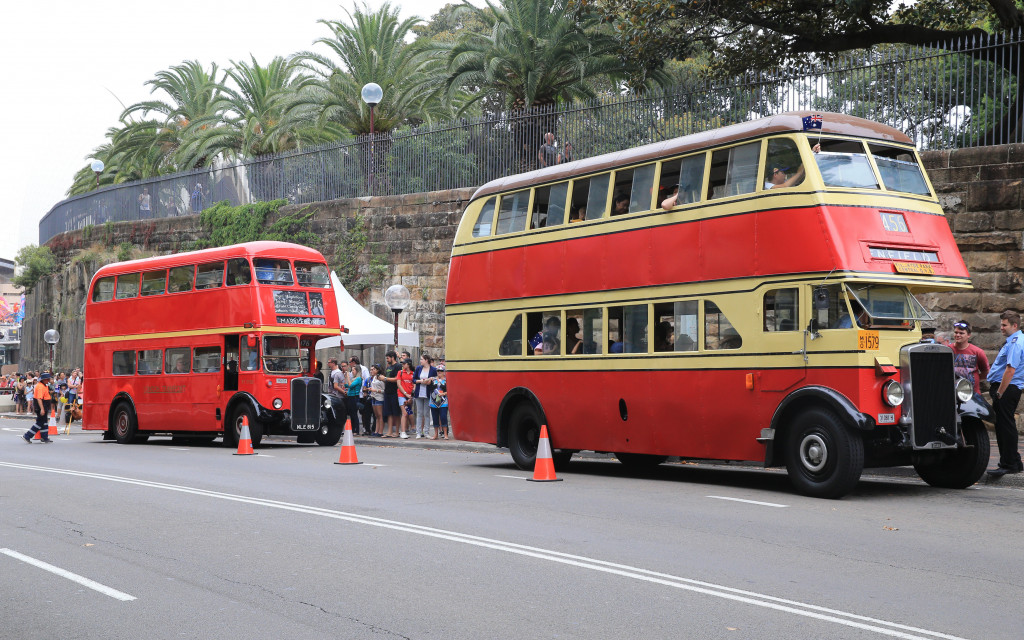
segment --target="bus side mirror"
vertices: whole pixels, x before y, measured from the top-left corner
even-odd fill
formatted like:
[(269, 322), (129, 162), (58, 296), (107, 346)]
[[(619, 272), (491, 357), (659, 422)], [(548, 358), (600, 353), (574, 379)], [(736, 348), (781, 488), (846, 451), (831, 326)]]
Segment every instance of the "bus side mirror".
[(827, 310), (830, 305), (830, 298), (828, 290), (823, 287), (818, 287), (813, 290), (812, 301), (813, 302), (812, 307), (815, 310)]
[(246, 337), (248, 347), (253, 348), (257, 347), (258, 343), (257, 338), (255, 334), (248, 334)]

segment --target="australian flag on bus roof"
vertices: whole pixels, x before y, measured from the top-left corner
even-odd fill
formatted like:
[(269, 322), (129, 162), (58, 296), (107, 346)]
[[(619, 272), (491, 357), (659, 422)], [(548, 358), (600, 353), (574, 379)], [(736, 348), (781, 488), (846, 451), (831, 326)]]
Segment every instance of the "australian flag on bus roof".
[(802, 118), (803, 130), (805, 131), (815, 129), (820, 130), (822, 127), (823, 119), (820, 114), (811, 114), (813, 115), (806, 116)]

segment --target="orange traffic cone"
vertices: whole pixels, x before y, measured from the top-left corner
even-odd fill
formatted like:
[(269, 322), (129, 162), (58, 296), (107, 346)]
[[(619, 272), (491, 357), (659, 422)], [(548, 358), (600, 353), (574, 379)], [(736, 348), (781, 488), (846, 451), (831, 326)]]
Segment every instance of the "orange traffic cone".
[(539, 482), (561, 481), (561, 479), (556, 477), (550, 443), (548, 437), (546, 425), (542, 425), (538, 445), (536, 457), (535, 469), (533, 477), (527, 480)]
[(251, 440), (251, 436), (247, 416), (243, 415), (242, 418), (242, 428), (238, 445), (238, 451), (234, 455), (257, 455), (253, 450)]
[(48, 419), (48, 433), (49, 437), (53, 437), (58, 435), (59, 429), (57, 425), (56, 411), (53, 409), (51, 409), (51, 413)]
[(357, 457), (351, 425), (350, 419), (346, 421), (339, 461), (334, 464), (361, 464)]

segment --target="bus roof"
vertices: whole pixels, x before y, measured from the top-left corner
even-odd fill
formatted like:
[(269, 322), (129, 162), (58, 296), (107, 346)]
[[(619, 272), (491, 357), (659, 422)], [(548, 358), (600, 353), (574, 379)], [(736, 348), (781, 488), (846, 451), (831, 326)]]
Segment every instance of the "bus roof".
[(94, 279), (103, 276), (164, 268), (196, 263), (213, 261), (236, 257), (273, 256), (272, 257), (323, 261), (322, 255), (314, 249), (302, 245), (276, 241), (258, 241), (227, 246), (146, 258), (110, 264), (102, 267), (94, 274)]
[[(906, 134), (889, 126), (849, 115), (816, 111), (794, 111), (710, 130), (664, 141), (496, 179), (480, 187), (473, 195), (474, 199), (500, 192), (531, 187), (536, 184), (561, 180), (646, 161), (652, 161), (671, 156), (769, 135), (804, 131), (802, 118), (811, 115), (822, 115), (822, 125), (820, 133), (844, 135), (908, 144), (914, 143)], [(820, 132), (815, 128), (814, 135)]]

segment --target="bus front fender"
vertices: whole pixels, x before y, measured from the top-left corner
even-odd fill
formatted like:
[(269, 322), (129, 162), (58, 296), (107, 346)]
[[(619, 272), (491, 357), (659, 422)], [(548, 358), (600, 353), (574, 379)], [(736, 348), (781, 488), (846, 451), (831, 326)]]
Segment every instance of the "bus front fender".
[(256, 417), (260, 422), (269, 424), (277, 421), (278, 417), (273, 414), (259, 403), (252, 395), (244, 392), (236, 393), (229, 402), (226, 408), (225, 421), (229, 419), (228, 416), (231, 416), (239, 404), (244, 403), (248, 405), (253, 411)]
[(809, 386), (797, 390), (787, 396), (776, 409), (772, 417), (769, 430), (758, 439), (766, 445), (765, 467), (777, 465), (776, 436), (784, 433), (789, 423), (801, 410), (813, 406), (823, 406), (833, 410), (848, 428), (859, 431), (870, 431), (876, 426), (875, 421), (869, 416), (858, 410), (854, 403), (841, 393), (831, 388), (820, 386)]

